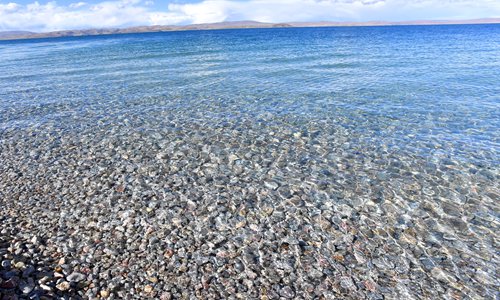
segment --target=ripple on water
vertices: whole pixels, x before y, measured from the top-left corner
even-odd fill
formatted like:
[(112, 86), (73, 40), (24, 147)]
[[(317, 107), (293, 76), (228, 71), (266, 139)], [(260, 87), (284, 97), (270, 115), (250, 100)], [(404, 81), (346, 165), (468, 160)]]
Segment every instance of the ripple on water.
[[(76, 293), (87, 298), (112, 294), (119, 298), (170, 297), (226, 297), (240, 293), (245, 298), (382, 298), (492, 298), (496, 296), (499, 179), (498, 100), (490, 95), (500, 92), (488, 77), (496, 75), (488, 65), (497, 52), (489, 50), (491, 41), (500, 40), (497, 26), (488, 27), (488, 44), (481, 26), (344, 29), (340, 28), (169, 33), (85, 38), (58, 41), (0, 42), (0, 58), (0, 87), (0, 196), (2, 200), (0, 248), (3, 275), (9, 263), (22, 253), (47, 270), (60, 270), (63, 279), (48, 279), (46, 294)], [(460, 80), (470, 65), (483, 74), (462, 84)], [(443, 42), (453, 60), (441, 59)], [(425, 42), (426, 52), (410, 45)], [(79, 274), (78, 283), (65, 284), (75, 277), (69, 274)], [(32, 288), (32, 281), (26, 280), (19, 286)]]

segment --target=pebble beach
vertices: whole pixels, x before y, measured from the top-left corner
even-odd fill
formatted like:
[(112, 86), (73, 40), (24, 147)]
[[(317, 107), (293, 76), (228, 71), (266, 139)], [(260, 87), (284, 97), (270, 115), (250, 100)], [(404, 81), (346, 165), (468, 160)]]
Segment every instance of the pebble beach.
[[(141, 34), (124, 36), (0, 43), (0, 71), (0, 136), (0, 299), (481, 299), (499, 298), (498, 251), (500, 177), (499, 170), (499, 88), (492, 77), (498, 64), (487, 67), (481, 64), (496, 53), (474, 28), (428, 29), (418, 26), (413, 29), (303, 29), (249, 30), (235, 38), (231, 32)], [(464, 67), (463, 61), (441, 62), (439, 72), (432, 72), (437, 61), (409, 48), (390, 60), (401, 63), (396, 74), (380, 56), (366, 57), (367, 53), (382, 53), (380, 43), (399, 43), (401, 48), (419, 38), (434, 40), (434, 29), (450, 39), (452, 56), (484, 67), (473, 88), (450, 79), (448, 84), (434, 85), (449, 70)], [(468, 42), (485, 51), (484, 57), (467, 57), (457, 45)], [(373, 48), (365, 54), (349, 46), (353, 35)], [(292, 44), (306, 38), (306, 59)], [(491, 39), (500, 41), (499, 26), (492, 26)], [(338, 50), (326, 50), (332, 39), (339, 42)], [(414, 58), (413, 70), (401, 62)], [(268, 50), (270, 41), (283, 49)], [(414, 74), (398, 81), (403, 71)], [(254, 50), (248, 50), (247, 41), (253, 41)], [(234, 59), (249, 51), (246, 58)], [(283, 57), (278, 66), (274, 58)]]

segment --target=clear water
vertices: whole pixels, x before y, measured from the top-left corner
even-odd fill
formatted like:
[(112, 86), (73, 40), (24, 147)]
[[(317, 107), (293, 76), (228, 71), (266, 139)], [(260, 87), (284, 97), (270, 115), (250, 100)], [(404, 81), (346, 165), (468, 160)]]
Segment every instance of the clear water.
[[(69, 116), (76, 121), (98, 119), (100, 115), (152, 113), (174, 104), (195, 114), (195, 107), (208, 106), (212, 120), (251, 114), (270, 113), (279, 116), (290, 115), (302, 120), (341, 118), (346, 128), (390, 146), (406, 148), (416, 154), (434, 157), (442, 155), (492, 164), (498, 156), (498, 147), (500, 76), (500, 34), (498, 25), (474, 25), (470, 26), (388, 27), (246, 30), (162, 33), (0, 42), (0, 90), (1, 128), (22, 127), (66, 120)], [(435, 143), (443, 147), (434, 147), (428, 144)]]
[[(466, 295), (470, 297), (494, 297), (498, 289), (498, 259), (500, 123), (500, 25), (460, 25), (345, 28), (266, 29), (178, 32), (14, 41), (0, 41), (0, 145), (1, 173), (22, 169), (23, 175), (14, 178), (4, 175), (0, 180), (2, 198), (13, 196), (14, 185), (39, 183), (39, 176), (65, 176), (71, 182), (86, 173), (76, 160), (90, 161), (104, 169), (117, 168), (129, 158), (137, 167), (160, 173), (160, 165), (174, 163), (175, 155), (167, 162), (154, 162), (154, 157), (164, 149), (198, 154), (205, 146), (222, 159), (233, 153), (239, 156), (245, 169), (243, 179), (233, 170), (226, 170), (232, 179), (220, 185), (228, 187), (237, 184), (262, 186), (265, 177), (296, 189), (319, 208), (326, 203), (335, 218), (337, 206), (346, 205), (359, 213), (352, 226), (361, 231), (383, 232), (380, 237), (361, 234), (357, 237), (374, 253), (370, 245), (392, 243), (406, 254), (392, 250), (380, 257), (413, 262), (405, 265), (425, 271), (420, 288), (411, 287), (398, 272), (393, 286), (382, 274), (375, 280), (382, 294), (412, 295), (416, 297)], [(187, 164), (179, 171), (165, 171), (167, 175), (190, 176), (200, 166)], [(408, 249), (400, 239), (410, 233), (413, 245)], [(135, 187), (138, 193), (156, 179), (152, 175), (143, 187)], [(218, 168), (212, 176), (216, 183), (223, 171)], [(51, 192), (64, 198), (57, 186)], [(131, 176), (143, 177), (136, 169)], [(376, 270), (384, 267), (374, 263)]]

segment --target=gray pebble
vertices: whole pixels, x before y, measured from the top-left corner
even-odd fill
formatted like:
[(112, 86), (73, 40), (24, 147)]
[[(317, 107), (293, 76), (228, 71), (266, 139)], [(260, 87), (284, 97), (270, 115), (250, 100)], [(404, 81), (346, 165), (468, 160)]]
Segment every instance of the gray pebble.
[(67, 280), (70, 282), (79, 282), (85, 280), (87, 276), (81, 273), (75, 272), (74, 272), (67, 276)]

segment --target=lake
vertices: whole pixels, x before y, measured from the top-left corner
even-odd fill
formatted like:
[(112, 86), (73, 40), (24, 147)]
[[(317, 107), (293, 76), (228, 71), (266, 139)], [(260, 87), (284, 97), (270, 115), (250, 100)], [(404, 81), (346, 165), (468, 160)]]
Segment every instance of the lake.
[[(421, 26), (290, 28), (172, 32), (6, 41), (0, 41), (0, 202), (1, 246), (18, 248), (32, 264), (52, 270), (61, 266), (85, 279), (68, 289), (56, 288), (56, 277), (50, 291), (36, 286), (27, 294), (94, 297), (104, 290), (118, 298), (220, 298), (273, 299), (284, 298), (405, 299), (498, 298), (498, 251), (500, 176), (500, 25)], [(16, 259), (9, 251), (0, 250), (5, 259)]]

